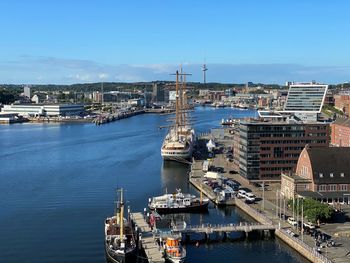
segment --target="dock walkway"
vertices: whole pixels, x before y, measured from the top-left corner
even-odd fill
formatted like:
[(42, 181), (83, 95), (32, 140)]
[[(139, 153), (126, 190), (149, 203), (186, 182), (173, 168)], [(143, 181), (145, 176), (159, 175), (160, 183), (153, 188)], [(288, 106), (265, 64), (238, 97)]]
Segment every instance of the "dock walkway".
[(256, 230), (274, 230), (279, 226), (271, 225), (261, 225), (263, 224), (251, 223), (243, 222), (239, 224), (212, 225), (207, 225), (191, 226), (187, 226), (186, 229), (181, 231), (183, 233), (190, 233), (194, 232), (197, 233), (204, 233), (225, 232), (236, 232), (234, 231), (250, 232)]
[(165, 262), (162, 252), (159, 248), (158, 244), (156, 243), (151, 229), (145, 220), (144, 216), (142, 213), (138, 212), (136, 213), (131, 213), (131, 218), (140, 231), (142, 235), (141, 239), (141, 243), (143, 250), (144, 250), (147, 257), (149, 263), (156, 263)]

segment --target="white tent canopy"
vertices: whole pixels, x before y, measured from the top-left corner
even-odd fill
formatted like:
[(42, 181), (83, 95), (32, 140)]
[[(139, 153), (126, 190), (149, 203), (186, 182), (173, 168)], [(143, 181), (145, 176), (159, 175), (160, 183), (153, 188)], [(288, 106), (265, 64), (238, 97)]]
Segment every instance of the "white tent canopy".
[(216, 145), (214, 141), (210, 139), (208, 143), (207, 142), (206, 146), (208, 150), (208, 151), (212, 151), (216, 146)]

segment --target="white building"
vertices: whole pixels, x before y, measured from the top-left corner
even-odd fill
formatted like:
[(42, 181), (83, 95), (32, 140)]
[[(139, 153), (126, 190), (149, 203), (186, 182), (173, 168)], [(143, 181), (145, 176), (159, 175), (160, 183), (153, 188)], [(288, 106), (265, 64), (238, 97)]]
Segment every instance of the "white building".
[(289, 86), (289, 89), (287, 99), (285, 104), (284, 113), (292, 113), (296, 116), (302, 120), (307, 121), (317, 121), (317, 117), (321, 112), (325, 97), (328, 89), (328, 85), (319, 84), (313, 83), (294, 83)]
[(16, 113), (22, 116), (51, 116), (49, 117), (58, 116), (65, 116), (78, 115), (84, 112), (84, 106), (81, 104), (13, 104), (9, 105), (5, 105), (2, 109), (2, 113)]
[(31, 98), (31, 90), (29, 86), (24, 86), (24, 96), (28, 98)]

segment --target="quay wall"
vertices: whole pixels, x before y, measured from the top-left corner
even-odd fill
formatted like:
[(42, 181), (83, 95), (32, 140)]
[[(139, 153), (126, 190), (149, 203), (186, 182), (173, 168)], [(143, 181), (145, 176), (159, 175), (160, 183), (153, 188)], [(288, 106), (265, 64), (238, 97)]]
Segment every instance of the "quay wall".
[(258, 211), (247, 204), (242, 200), (238, 198), (235, 198), (235, 203), (238, 208), (239, 208), (254, 219), (255, 220), (261, 224), (273, 225), (273, 222), (266, 216)]
[(299, 239), (294, 237), (292, 237), (282, 229), (276, 229), (275, 231), (275, 235), (299, 253), (310, 261), (316, 263), (332, 263), (332, 261), (327, 258), (314, 249), (303, 242)]

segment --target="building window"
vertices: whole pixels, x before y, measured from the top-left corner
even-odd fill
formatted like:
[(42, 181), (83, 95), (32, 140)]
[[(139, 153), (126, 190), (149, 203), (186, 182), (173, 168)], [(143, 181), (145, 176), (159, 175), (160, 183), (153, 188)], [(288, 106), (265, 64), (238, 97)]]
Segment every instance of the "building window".
[(343, 177), (344, 177), (344, 173), (341, 173), (340, 176)]
[(329, 190), (332, 191), (336, 191), (337, 189), (337, 185), (336, 184), (333, 184), (329, 185)]
[(318, 191), (323, 192), (325, 192), (327, 189), (327, 185), (319, 185), (318, 187)]
[(333, 178), (333, 173), (330, 173), (330, 177)]
[(322, 178), (323, 178), (323, 173), (319, 173), (319, 177)]
[(346, 184), (341, 184), (340, 187), (340, 191), (348, 191), (348, 185)]

